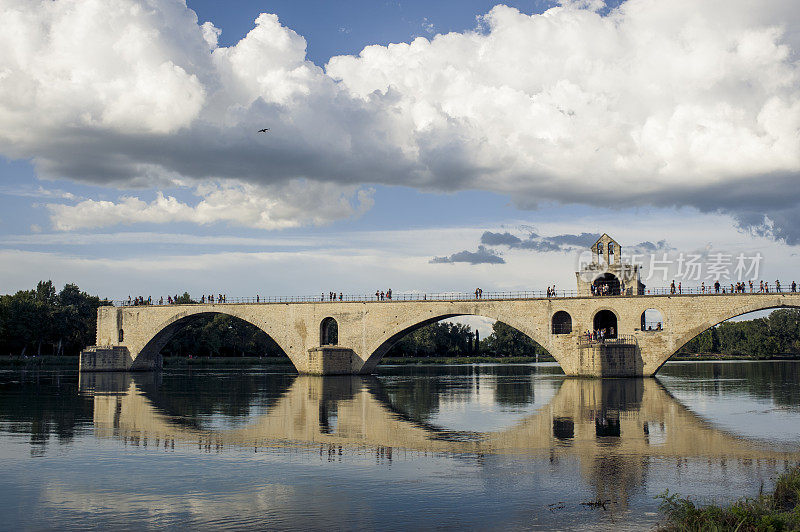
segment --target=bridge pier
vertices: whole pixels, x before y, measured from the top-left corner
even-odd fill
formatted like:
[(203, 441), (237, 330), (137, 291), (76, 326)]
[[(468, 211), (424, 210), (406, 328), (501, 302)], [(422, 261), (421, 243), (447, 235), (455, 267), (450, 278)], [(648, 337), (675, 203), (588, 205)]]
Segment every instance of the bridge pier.
[(161, 369), (163, 364), (163, 359), (160, 354), (149, 358), (142, 357), (135, 360), (126, 346), (91, 346), (81, 351), (79, 359), (79, 372), (117, 372), (140, 371), (151, 371)]
[(321, 346), (309, 349), (308, 365), (302, 373), (313, 375), (353, 375), (359, 372), (361, 360), (352, 349), (341, 347)]
[(80, 353), (79, 364), (79, 372), (130, 371), (133, 360), (127, 347), (123, 346), (89, 346)]

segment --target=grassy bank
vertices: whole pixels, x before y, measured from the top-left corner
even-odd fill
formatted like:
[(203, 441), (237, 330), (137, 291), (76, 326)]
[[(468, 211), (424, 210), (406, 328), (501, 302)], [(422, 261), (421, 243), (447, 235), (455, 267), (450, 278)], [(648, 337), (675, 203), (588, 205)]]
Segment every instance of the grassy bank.
[(800, 530), (800, 465), (780, 476), (772, 493), (752, 498), (741, 499), (727, 507), (713, 506), (698, 506), (690, 500), (666, 493), (662, 496), (661, 511), (666, 515), (666, 523), (661, 529), (665, 531), (698, 531), (735, 530), (743, 532), (752, 531), (767, 531)]
[(777, 354), (766, 358), (762, 358), (746, 355), (731, 355), (712, 353), (699, 353), (697, 354), (677, 354), (672, 356), (669, 360), (672, 361), (712, 361), (716, 360), (723, 361), (727, 360), (731, 361), (736, 360), (749, 361), (756, 360), (795, 360), (799, 358), (797, 355), (789, 354)]
[[(164, 368), (195, 367), (236, 367), (282, 365), (291, 365), (291, 361), (286, 357), (215, 357), (211, 358), (201, 357), (189, 359), (185, 357), (164, 357)], [(381, 361), (381, 365), (435, 365), (458, 364), (496, 363), (531, 363), (536, 361), (535, 357), (479, 357), (384, 357)], [(538, 361), (545, 362), (553, 361), (552, 357), (540, 356)]]
[(163, 368), (204, 367), (238, 367), (261, 366), (284, 366), (291, 365), (291, 360), (287, 357), (195, 357), (191, 358), (185, 357), (163, 357)]

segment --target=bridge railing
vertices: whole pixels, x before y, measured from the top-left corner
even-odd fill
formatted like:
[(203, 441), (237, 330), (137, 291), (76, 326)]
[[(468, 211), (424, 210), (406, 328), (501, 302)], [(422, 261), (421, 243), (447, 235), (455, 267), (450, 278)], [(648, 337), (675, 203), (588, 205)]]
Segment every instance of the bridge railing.
[[(587, 297), (614, 297), (679, 295), (724, 295), (769, 294), (795, 292), (790, 285), (766, 285), (762, 290), (758, 284), (751, 290), (748, 285), (744, 291), (731, 292), (730, 285), (720, 288), (718, 292), (711, 286), (697, 286), (676, 288), (668, 287), (648, 288), (641, 294), (592, 295), (586, 291), (570, 290), (490, 291), (477, 294), (473, 292), (452, 292), (432, 293), (416, 292), (394, 293), (389, 297), (384, 293), (383, 297), (379, 294), (338, 294), (332, 299), (329, 294), (298, 296), (275, 296), (225, 297), (221, 303), (216, 295), (213, 301), (202, 296), (191, 300), (191, 302), (178, 304), (208, 304), (213, 303), (236, 304), (338, 302), (415, 301), (461, 301), (494, 300), (548, 299)], [(145, 298), (144, 303), (137, 303), (135, 299), (110, 301), (115, 306), (155, 306), (173, 304), (168, 302), (168, 297), (152, 299)]]
[(579, 347), (589, 347), (611, 345), (631, 345), (636, 346), (638, 343), (635, 337), (636, 336), (623, 334), (614, 338), (592, 339), (583, 334), (579, 337), (577, 342)]

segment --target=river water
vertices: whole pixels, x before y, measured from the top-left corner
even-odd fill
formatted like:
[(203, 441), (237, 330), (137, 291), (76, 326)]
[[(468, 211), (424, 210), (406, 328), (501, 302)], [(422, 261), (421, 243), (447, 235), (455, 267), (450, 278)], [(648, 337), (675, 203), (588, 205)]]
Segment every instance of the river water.
[(770, 488), (778, 474), (800, 461), (800, 362), (668, 363), (654, 379), (567, 379), (555, 365), (490, 365), (419, 367), (379, 367), (379, 375), (367, 377), (301, 377), (284, 370), (168, 371), (158, 374), (79, 374), (68, 371), (0, 371), (0, 491), (3, 529), (167, 528), (372, 529), (648, 529), (658, 525), (658, 496), (667, 490), (708, 502), (726, 502)]

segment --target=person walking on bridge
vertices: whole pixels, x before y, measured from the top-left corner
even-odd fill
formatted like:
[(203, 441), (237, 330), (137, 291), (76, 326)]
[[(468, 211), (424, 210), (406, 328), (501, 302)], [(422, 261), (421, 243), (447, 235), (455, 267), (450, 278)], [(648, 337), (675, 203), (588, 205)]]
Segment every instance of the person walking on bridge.
[(796, 292), (796, 288), (797, 286), (795, 281), (793, 281), (791, 285), (791, 292)]
[(781, 288), (780, 281), (778, 280), (775, 281), (776, 288), (776, 292), (781, 292)]

